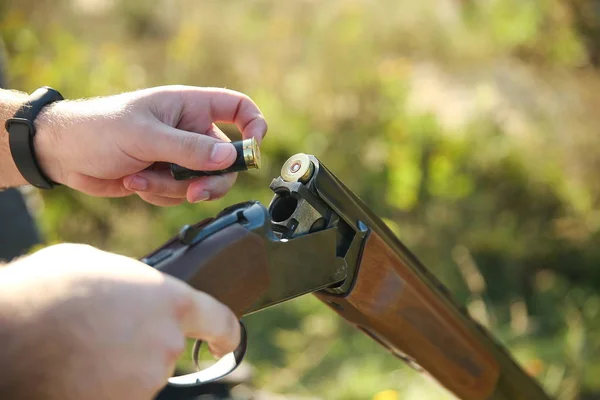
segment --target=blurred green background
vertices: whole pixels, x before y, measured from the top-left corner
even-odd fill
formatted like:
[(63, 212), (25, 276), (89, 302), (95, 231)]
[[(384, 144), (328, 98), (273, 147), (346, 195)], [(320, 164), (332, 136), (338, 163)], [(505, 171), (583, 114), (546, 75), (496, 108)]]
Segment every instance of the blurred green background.
[[(268, 204), (272, 194), (267, 187), (285, 160), (297, 151), (315, 154), (388, 223), (406, 245), (422, 259), (479, 321), (488, 327), (553, 396), (561, 400), (600, 398), (600, 141), (598, 130), (600, 119), (600, 0), (449, 0), (245, 1), (45, 0), (0, 1), (0, 32), (8, 59), (8, 81), (11, 88), (30, 91), (41, 85), (55, 86), (68, 98), (104, 95), (156, 85), (175, 84), (227, 87), (247, 93), (259, 104), (269, 123), (269, 133), (262, 147), (264, 169), (241, 175), (234, 189), (224, 198), (212, 203), (158, 209), (136, 198), (110, 199), (91, 198), (63, 188), (30, 195), (48, 242), (81, 242), (139, 258), (176, 232), (180, 226), (213, 215), (227, 205), (254, 198)], [(247, 318), (251, 344), (249, 359), (255, 369), (255, 387), (276, 393), (326, 399), (449, 399), (436, 384), (409, 369), (349, 326), (312, 297), (305, 297)], [(224, 127), (233, 139), (238, 137), (231, 127)]]

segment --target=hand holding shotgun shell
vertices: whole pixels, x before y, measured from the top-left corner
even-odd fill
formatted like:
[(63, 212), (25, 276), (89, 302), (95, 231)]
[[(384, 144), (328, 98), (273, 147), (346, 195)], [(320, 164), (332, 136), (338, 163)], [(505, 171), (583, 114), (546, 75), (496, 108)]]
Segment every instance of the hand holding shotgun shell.
[(176, 164), (170, 164), (170, 170), (172, 175), (175, 180), (185, 180), (199, 177), (221, 175), (236, 172), (244, 171), (250, 169), (260, 169), (260, 151), (257, 140), (254, 137), (244, 140), (233, 142), (232, 143), (236, 151), (236, 158), (233, 164), (226, 169), (214, 171), (205, 171), (189, 169)]

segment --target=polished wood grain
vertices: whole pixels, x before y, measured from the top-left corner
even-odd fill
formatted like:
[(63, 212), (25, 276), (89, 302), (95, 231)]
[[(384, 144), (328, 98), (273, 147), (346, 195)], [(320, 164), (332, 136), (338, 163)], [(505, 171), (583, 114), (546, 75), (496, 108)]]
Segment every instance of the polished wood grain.
[(392, 352), (419, 368), (415, 363), (422, 367), (441, 384), (464, 400), (485, 400), (494, 392), (499, 376), (499, 368), (493, 354), (464, 323), (456, 313), (410, 268), (402, 260), (375, 232), (371, 232), (367, 240), (355, 285), (348, 295), (342, 298), (322, 291), (315, 295), (346, 319), (368, 334)]
[[(264, 241), (259, 235), (250, 231), (238, 224), (233, 224), (210, 236), (191, 248), (179, 257), (161, 267), (161, 271), (185, 281), (196, 289), (208, 293), (232, 309), (238, 317), (243, 316), (246, 310), (262, 295), (268, 290), (270, 282), (267, 254)], [(178, 241), (174, 239), (165, 247), (170, 247)]]

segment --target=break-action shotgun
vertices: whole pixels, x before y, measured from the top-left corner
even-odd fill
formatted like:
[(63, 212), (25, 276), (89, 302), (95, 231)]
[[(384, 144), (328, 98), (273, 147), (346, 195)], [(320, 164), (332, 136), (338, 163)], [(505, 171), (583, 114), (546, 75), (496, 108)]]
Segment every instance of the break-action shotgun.
[[(185, 281), (195, 288), (210, 294), (228, 306), (240, 317), (306, 294), (312, 293), (338, 314), (414, 368), (430, 375), (461, 400), (550, 400), (533, 378), (523, 371), (506, 350), (454, 300), (449, 292), (419, 261), (369, 208), (314, 156), (300, 153), (293, 156), (283, 165), (280, 175), (269, 185), (275, 194), (268, 208), (254, 200), (228, 207), (215, 217), (183, 228), (178, 234), (141, 261)], [(239, 348), (206, 370), (170, 379), (166, 389), (183, 392), (226, 375), (241, 361), (246, 349), (246, 336), (243, 328), (243, 339)], [(195, 361), (199, 346), (198, 342), (193, 351)]]

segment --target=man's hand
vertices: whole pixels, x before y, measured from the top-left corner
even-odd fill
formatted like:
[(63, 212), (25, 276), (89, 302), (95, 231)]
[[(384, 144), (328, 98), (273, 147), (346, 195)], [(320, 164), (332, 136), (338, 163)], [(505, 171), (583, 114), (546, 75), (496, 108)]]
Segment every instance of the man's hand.
[(216, 122), (235, 123), (244, 138), (254, 137), (260, 141), (266, 133), (267, 127), (264, 117), (254, 102), (247, 96), (235, 91), (181, 86), (165, 86), (111, 96), (75, 101), (63, 101), (52, 104), (43, 109), (35, 122), (37, 131), (34, 141), (35, 150), (42, 169), (52, 180), (91, 195), (117, 197), (135, 193), (148, 202), (163, 206), (180, 204), (186, 199), (191, 202), (215, 199), (224, 195), (236, 180), (236, 174), (200, 178), (192, 181), (174, 181), (163, 163), (172, 162), (195, 170), (219, 170), (230, 166), (235, 161), (235, 150), (227, 137), (215, 126)]
[(186, 284), (133, 259), (105, 252), (83, 245), (63, 244), (47, 248), (0, 269), (0, 368), (3, 372), (0, 378), (0, 397), (19, 399), (151, 399), (174, 371), (175, 362), (184, 348), (184, 335), (205, 340), (214, 354), (219, 356), (234, 350), (241, 338), (238, 320), (227, 307), (210, 296), (194, 290)]

